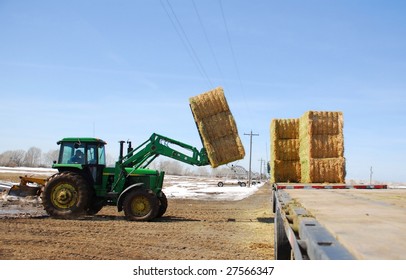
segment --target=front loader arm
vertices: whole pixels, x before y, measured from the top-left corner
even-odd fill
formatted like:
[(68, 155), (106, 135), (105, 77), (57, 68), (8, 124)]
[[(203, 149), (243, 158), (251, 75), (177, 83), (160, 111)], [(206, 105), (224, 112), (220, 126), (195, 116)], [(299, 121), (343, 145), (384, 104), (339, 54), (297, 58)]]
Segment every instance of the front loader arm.
[[(203, 148), (199, 151), (194, 147), (167, 137), (153, 133), (149, 139), (136, 148), (129, 151), (127, 155), (120, 157), (116, 163), (113, 189), (119, 188), (123, 188), (127, 177), (130, 173), (138, 169), (146, 168), (150, 163), (160, 155), (163, 155), (191, 165), (202, 166), (210, 164), (205, 148)], [(179, 151), (180, 148), (187, 151), (190, 155)], [(126, 168), (131, 168), (131, 172), (126, 171)], [(171, 146), (175, 146), (177, 148), (172, 148)]]
[[(173, 139), (154, 133), (149, 139), (122, 158), (122, 167), (144, 168), (148, 166), (154, 159), (160, 155), (163, 155), (191, 165), (202, 166), (208, 165), (209, 162), (206, 151), (203, 147), (200, 151), (197, 148)], [(191, 154), (189, 155), (178, 150), (181, 148)]]

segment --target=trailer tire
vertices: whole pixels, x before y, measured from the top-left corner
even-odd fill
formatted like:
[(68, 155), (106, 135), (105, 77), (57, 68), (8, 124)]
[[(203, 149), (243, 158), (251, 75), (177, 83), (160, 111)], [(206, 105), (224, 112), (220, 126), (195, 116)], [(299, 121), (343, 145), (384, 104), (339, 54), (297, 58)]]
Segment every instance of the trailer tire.
[(157, 217), (159, 210), (160, 203), (158, 197), (151, 191), (143, 189), (134, 189), (127, 194), (124, 199), (123, 207), (126, 218), (131, 221), (149, 221)]
[(218, 182), (217, 186), (219, 187), (223, 187), (224, 185), (224, 183), (222, 182)]
[(47, 181), (41, 196), (43, 206), (46, 211), (51, 217), (64, 219), (73, 218), (84, 215), (86, 210), (87, 210), (89, 197), (89, 186), (87, 180), (79, 174), (72, 172), (62, 172), (54, 175)]

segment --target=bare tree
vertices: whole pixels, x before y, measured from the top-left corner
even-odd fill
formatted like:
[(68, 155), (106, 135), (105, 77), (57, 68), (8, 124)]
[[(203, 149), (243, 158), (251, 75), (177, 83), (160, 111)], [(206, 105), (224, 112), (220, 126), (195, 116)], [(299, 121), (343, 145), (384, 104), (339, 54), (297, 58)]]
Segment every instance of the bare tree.
[(13, 167), (19, 167), (23, 165), (24, 155), (25, 157), (25, 151), (23, 150), (10, 150), (12, 151), (7, 151), (1, 154), (0, 157), (0, 164), (4, 166)]
[(57, 150), (51, 150), (44, 154), (43, 153), (42, 165), (49, 167), (52, 166), (53, 162), (56, 161), (57, 161), (59, 154), (59, 150), (55, 149)]
[(111, 154), (107, 153), (106, 156), (106, 165), (109, 166), (114, 166), (116, 162), (116, 160)]
[(28, 149), (28, 150), (25, 154), (23, 162), (24, 166), (31, 167), (37, 167), (40, 165), (41, 161), (41, 157), (42, 153), (41, 149), (40, 149), (36, 147), (32, 147)]
[(204, 177), (208, 177), (210, 173), (206, 167), (201, 167), (197, 169), (196, 173), (197, 173), (196, 175)]
[(165, 161), (161, 161), (158, 165), (158, 167), (160, 170), (164, 170), (167, 174), (176, 175), (183, 175), (183, 168), (181, 164), (181, 163), (178, 162), (173, 160), (163, 160)]

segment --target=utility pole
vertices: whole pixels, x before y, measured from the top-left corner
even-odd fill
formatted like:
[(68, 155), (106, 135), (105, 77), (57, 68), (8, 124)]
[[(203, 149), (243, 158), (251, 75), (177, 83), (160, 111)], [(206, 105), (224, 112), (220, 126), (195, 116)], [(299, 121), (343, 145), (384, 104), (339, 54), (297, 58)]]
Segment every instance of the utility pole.
[(372, 179), (373, 169), (371, 165), (370, 170), (370, 185), (372, 185)]
[(251, 169), (252, 153), (252, 136), (259, 136), (259, 134), (253, 134), (251, 129), (251, 132), (249, 134), (245, 133), (243, 134), (246, 135), (250, 136), (250, 153), (249, 166), (248, 181), (248, 185), (250, 188), (251, 184)]

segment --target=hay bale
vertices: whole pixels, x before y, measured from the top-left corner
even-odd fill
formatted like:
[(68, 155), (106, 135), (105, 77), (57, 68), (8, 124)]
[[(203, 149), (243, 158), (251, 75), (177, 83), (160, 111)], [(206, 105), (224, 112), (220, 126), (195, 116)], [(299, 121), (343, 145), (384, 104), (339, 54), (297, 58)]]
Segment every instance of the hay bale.
[(224, 112), (230, 112), (230, 110), (222, 88), (218, 86), (218, 88), (196, 96), (190, 98), (189, 100), (192, 111), (196, 122), (203, 120), (208, 117), (213, 116), (219, 113)]
[(300, 161), (291, 161), (275, 160), (271, 160), (270, 164), (271, 174), (270, 179), (272, 183), (277, 182), (284, 182), (291, 183), (295, 182), (296, 183), (301, 181), (301, 168)]
[(308, 111), (300, 118), (299, 123), (299, 134), (301, 139), (305, 135), (343, 135), (343, 116), (342, 112), (315, 111)]
[(345, 158), (333, 158), (315, 159), (309, 158), (311, 159), (305, 159), (300, 161), (301, 165), (301, 183), (344, 183), (346, 171), (345, 170)]
[(270, 126), (271, 132), (271, 159), (276, 160), (289, 160), (287, 161), (295, 160), (293, 161), (299, 160), (299, 138), (298, 140), (299, 132), (299, 119), (273, 119)]
[(299, 150), (299, 154), (301, 165), (301, 179), (303, 183), (343, 183), (345, 179), (344, 139), (343, 134), (343, 116), (342, 112), (328, 112), (308, 111), (299, 119), (299, 135), (300, 141)]
[(271, 139), (298, 139), (299, 137), (299, 119), (273, 119), (271, 123)]
[(219, 87), (211, 91), (196, 96), (189, 99), (191, 110), (204, 146), (207, 152), (210, 163), (213, 168), (218, 166), (244, 158), (245, 154), (245, 151), (238, 133), (237, 125), (230, 110), (222, 88)]
[(299, 150), (299, 154), (300, 158), (333, 158), (344, 157), (344, 140), (342, 135), (313, 135), (305, 134), (300, 140)]
[(300, 172), (299, 149), (299, 119), (273, 119), (271, 123), (271, 159), (270, 168), (271, 166), (270, 174), (272, 182), (299, 182), (301, 174)]
[(300, 160), (299, 153), (299, 139), (283, 139), (279, 140), (273, 140), (271, 148), (271, 158), (275, 160), (294, 161), (298, 161)]

